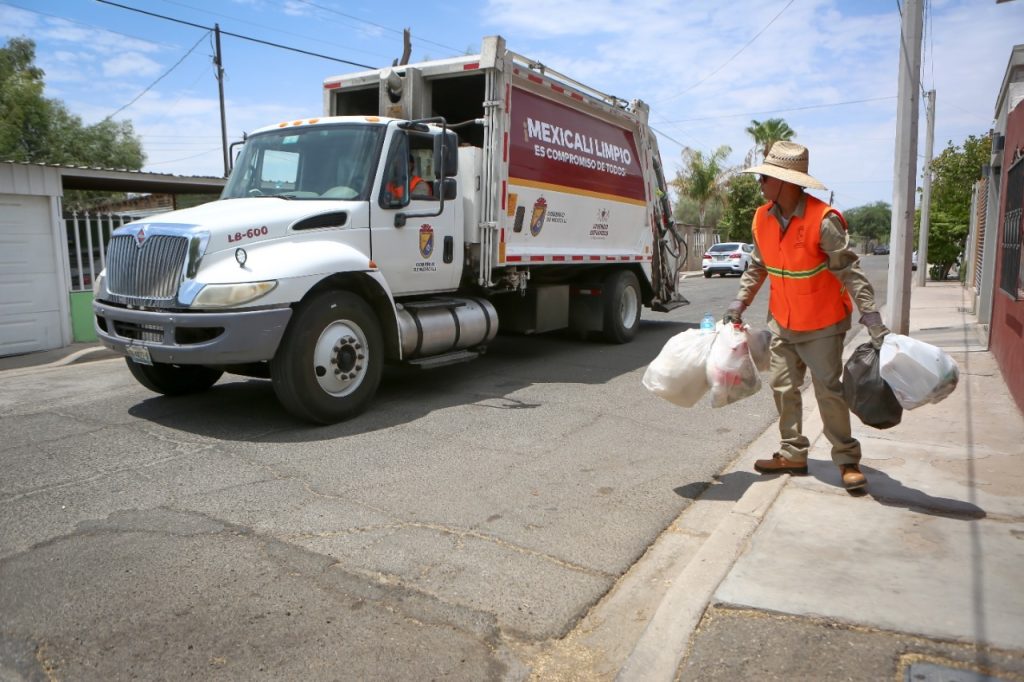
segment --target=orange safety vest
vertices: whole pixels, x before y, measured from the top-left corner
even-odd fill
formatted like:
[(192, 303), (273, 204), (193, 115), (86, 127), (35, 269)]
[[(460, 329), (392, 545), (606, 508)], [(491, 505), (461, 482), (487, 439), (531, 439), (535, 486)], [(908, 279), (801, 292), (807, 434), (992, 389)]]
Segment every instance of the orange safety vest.
[(820, 249), (820, 227), (823, 219), (830, 213), (837, 215), (846, 230), (846, 221), (839, 212), (811, 195), (806, 195), (804, 216), (794, 216), (784, 234), (775, 217), (769, 214), (770, 203), (760, 206), (756, 211), (753, 223), (753, 235), (771, 282), (769, 309), (773, 317), (783, 328), (795, 331), (811, 331), (826, 328), (841, 321), (853, 310), (853, 303), (844, 286), (828, 269), (828, 256)]
[(413, 192), (417, 186), (421, 183), (423, 183), (426, 189), (426, 193), (428, 196), (432, 196), (432, 188), (423, 179), (423, 178), (417, 175), (413, 175), (411, 179), (410, 184), (410, 192)]

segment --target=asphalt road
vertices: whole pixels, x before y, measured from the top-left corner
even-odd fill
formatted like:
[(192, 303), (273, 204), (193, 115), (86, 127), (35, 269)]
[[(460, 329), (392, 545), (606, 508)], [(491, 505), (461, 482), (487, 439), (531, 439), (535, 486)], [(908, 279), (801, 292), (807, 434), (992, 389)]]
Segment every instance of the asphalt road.
[[(646, 311), (639, 338), (625, 346), (580, 342), (565, 336), (501, 337), (474, 363), (427, 372), (389, 371), (371, 412), (341, 425), (314, 428), (294, 421), (278, 407), (269, 381), (225, 377), (210, 392), (187, 398), (156, 397), (135, 383), (119, 359), (0, 373), (0, 679), (108, 680), (133, 678), (288, 679), (517, 679), (529, 674), (528, 646), (565, 634), (747, 443), (776, 420), (769, 391), (721, 409), (675, 407), (647, 393), (639, 383), (644, 369), (670, 336), (698, 324), (705, 310), (719, 316), (736, 292), (737, 278), (686, 278), (682, 287), (692, 305), (665, 315)], [(881, 289), (888, 257), (867, 256), (863, 262)], [(765, 316), (767, 290), (746, 317), (754, 324)]]

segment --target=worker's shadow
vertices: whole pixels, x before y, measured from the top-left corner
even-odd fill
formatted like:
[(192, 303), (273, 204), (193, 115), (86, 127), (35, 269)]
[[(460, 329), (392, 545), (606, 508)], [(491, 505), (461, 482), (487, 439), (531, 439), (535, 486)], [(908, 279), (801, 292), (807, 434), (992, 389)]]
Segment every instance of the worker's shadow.
[[(851, 492), (854, 497), (868, 497), (877, 502), (888, 507), (902, 507), (910, 511), (933, 516), (941, 516), (969, 521), (987, 516), (984, 509), (972, 503), (948, 498), (938, 498), (913, 487), (908, 487), (882, 470), (861, 464), (860, 469), (867, 478), (867, 489)], [(840, 478), (839, 468), (830, 462), (811, 460), (808, 464), (808, 473), (823, 483), (843, 488), (843, 482)]]
[[(861, 469), (869, 481), (866, 491), (854, 491), (852, 496), (869, 497), (885, 506), (900, 507), (919, 513), (962, 520), (975, 520), (987, 517), (985, 510), (970, 502), (930, 495), (917, 489), (908, 487), (882, 471), (862, 464)], [(754, 481), (770, 478), (752, 472), (734, 471), (707, 481), (694, 482), (674, 488), (674, 492), (681, 497), (694, 500), (729, 501), (738, 501)], [(809, 460), (809, 475), (821, 482), (837, 488), (843, 488), (838, 469), (831, 462)]]
[[(960, 500), (930, 495), (920, 490), (909, 487), (881, 470), (861, 464), (861, 469), (868, 481), (867, 489), (860, 496), (868, 496), (885, 506), (900, 507), (919, 513), (961, 520), (975, 520), (984, 518), (988, 515), (983, 509), (972, 503)], [(829, 463), (822, 467), (812, 467), (810, 473), (827, 484), (842, 487), (838, 469)]]
[(714, 476), (712, 481), (702, 481), (690, 483), (673, 489), (675, 493), (681, 497), (694, 500), (727, 501), (738, 501), (743, 495), (753, 482), (761, 478), (758, 474), (745, 471), (735, 471), (719, 476)]

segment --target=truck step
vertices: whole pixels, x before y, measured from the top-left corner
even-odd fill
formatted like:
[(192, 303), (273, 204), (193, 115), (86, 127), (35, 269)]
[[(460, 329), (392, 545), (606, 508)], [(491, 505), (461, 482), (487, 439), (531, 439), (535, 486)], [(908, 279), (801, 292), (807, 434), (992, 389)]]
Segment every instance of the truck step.
[(407, 365), (424, 369), (431, 369), (447, 365), (470, 361), (479, 357), (482, 353), (478, 351), (467, 350), (463, 349), (443, 354), (405, 361)]
[(424, 310), (440, 308), (455, 308), (465, 306), (465, 301), (451, 298), (433, 298), (433, 299), (406, 301), (399, 303), (404, 308), (418, 310)]

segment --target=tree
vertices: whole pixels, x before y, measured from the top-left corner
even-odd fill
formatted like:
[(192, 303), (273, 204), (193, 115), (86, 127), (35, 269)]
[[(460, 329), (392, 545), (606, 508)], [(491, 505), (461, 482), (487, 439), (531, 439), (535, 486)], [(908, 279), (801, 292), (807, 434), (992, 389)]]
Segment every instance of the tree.
[[(755, 157), (760, 156), (760, 160), (764, 159), (772, 145), (777, 141), (790, 140), (796, 136), (796, 132), (781, 118), (773, 118), (765, 121), (752, 120), (750, 125), (744, 130), (753, 137), (755, 143), (754, 152)], [(758, 159), (751, 159), (751, 163), (755, 163)]]
[(35, 65), (35, 43), (28, 38), (12, 38), (0, 50), (0, 158), (20, 162), (80, 165), (139, 170), (146, 161), (141, 142), (137, 137), (130, 122), (116, 122), (108, 118), (91, 125), (84, 125), (80, 117), (71, 113), (61, 101), (44, 97), (44, 72)]
[(698, 225), (703, 229), (708, 205), (721, 202), (724, 192), (725, 183), (731, 170), (723, 165), (725, 160), (731, 152), (731, 148), (723, 144), (706, 158), (702, 151), (686, 147), (682, 153), (684, 168), (677, 173), (672, 183), (680, 195), (694, 200), (698, 207)]
[(932, 264), (932, 279), (944, 279), (963, 252), (969, 229), (971, 201), (973, 186), (980, 177), (982, 166), (989, 162), (991, 151), (991, 140), (987, 135), (977, 136), (971, 135), (958, 147), (951, 140), (944, 151), (932, 161), (932, 199), (927, 254), (919, 254), (919, 262)]
[(887, 240), (891, 230), (891, 205), (882, 201), (849, 209), (843, 213), (847, 221), (850, 234), (861, 238), (866, 242)]
[(45, 138), (49, 119), (49, 103), (43, 96), (43, 71), (34, 66), (34, 42), (23, 38), (10, 39), (4, 48), (0, 48), (0, 158), (16, 161), (36, 161), (41, 154), (39, 146)]
[(734, 176), (729, 180), (726, 196), (726, 205), (724, 217), (721, 223), (727, 234), (727, 238), (732, 241), (753, 242), (752, 229), (752, 224), (755, 211), (763, 201), (759, 183), (753, 174), (742, 173)]
[[(686, 196), (680, 195), (674, 203), (674, 214), (675, 222), (679, 225), (687, 225), (694, 226), (698, 224), (700, 219), (699, 214), (699, 207), (696, 201)], [(705, 220), (709, 225), (717, 225), (722, 215), (722, 207), (720, 204), (712, 203), (706, 207)]]

